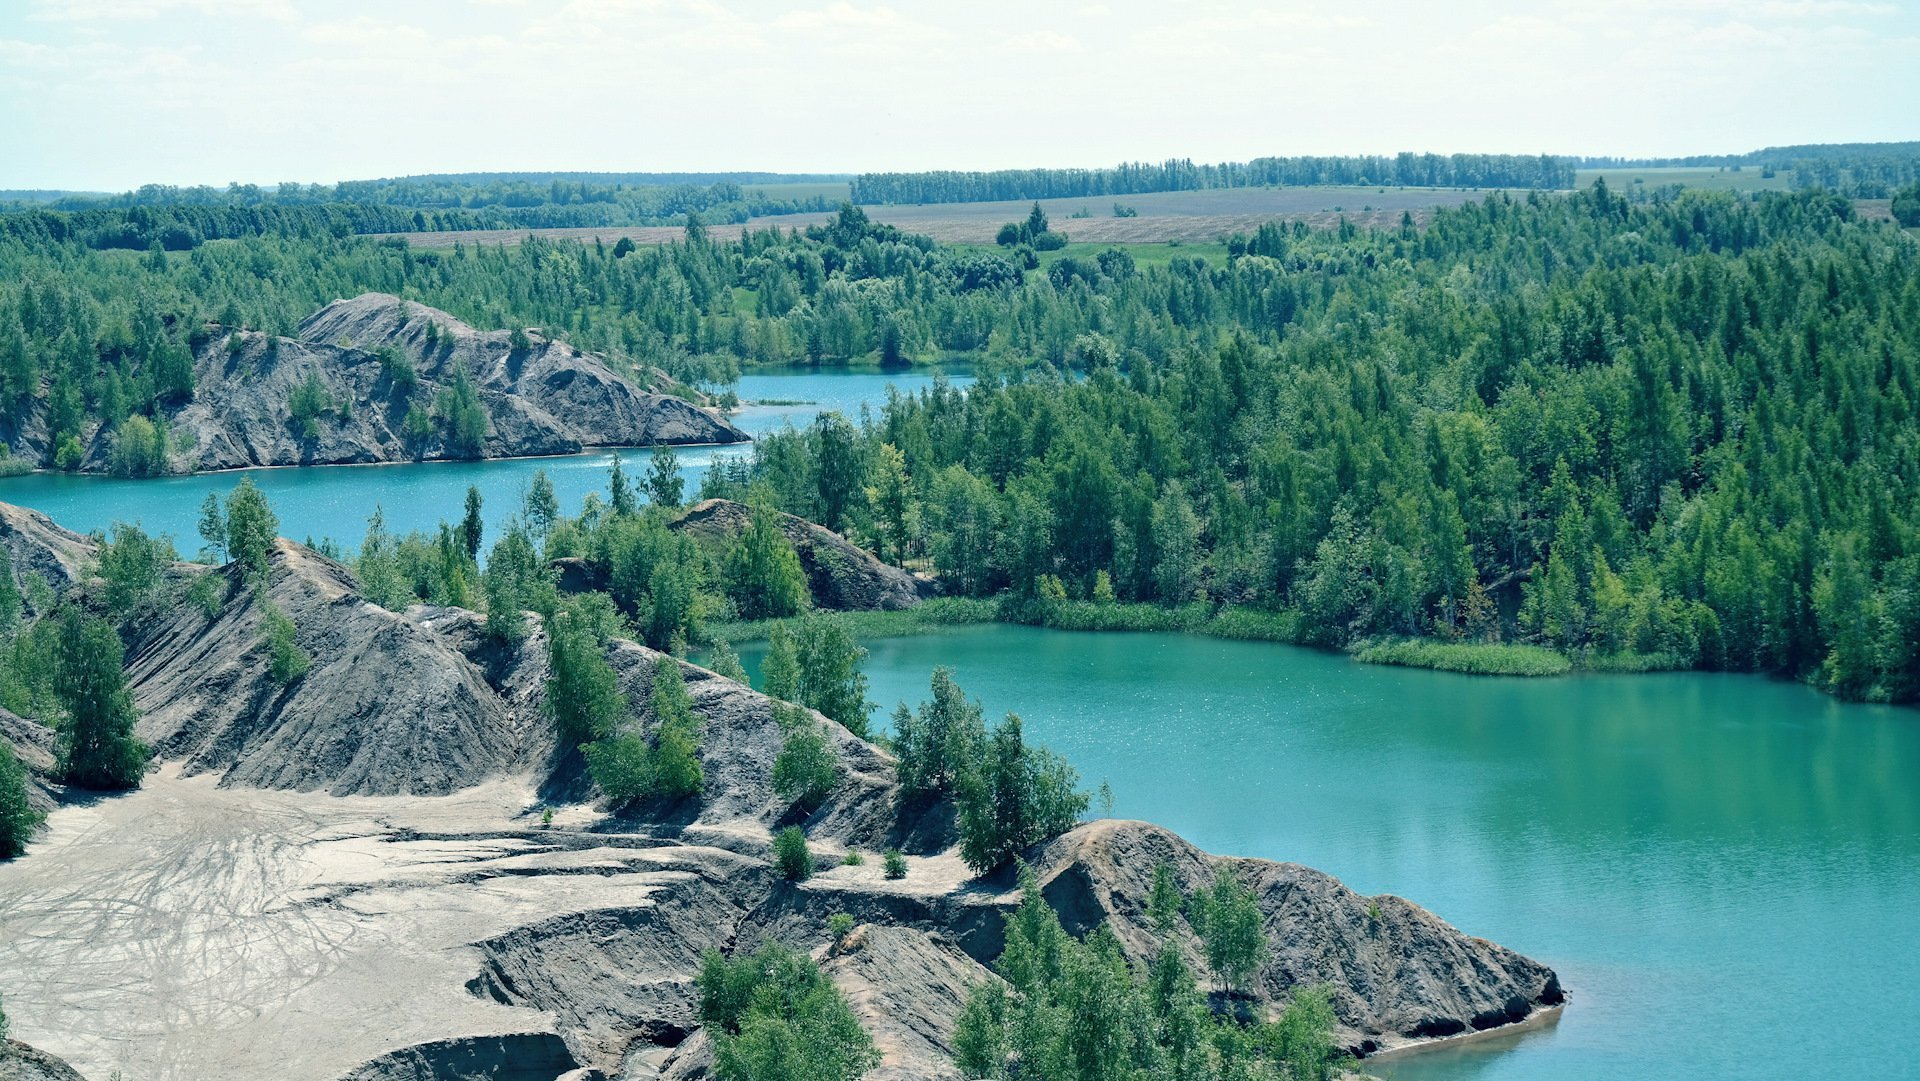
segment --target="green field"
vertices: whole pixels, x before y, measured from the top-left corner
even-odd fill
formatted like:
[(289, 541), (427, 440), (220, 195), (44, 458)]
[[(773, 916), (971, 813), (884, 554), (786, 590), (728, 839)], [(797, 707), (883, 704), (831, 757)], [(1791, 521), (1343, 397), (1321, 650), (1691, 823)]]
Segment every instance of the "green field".
[(1741, 168), (1698, 167), (1628, 168), (1579, 170), (1576, 175), (1579, 188), (1590, 187), (1598, 179), (1604, 178), (1609, 188), (1621, 192), (1637, 186), (1648, 188), (1676, 185), (1692, 188), (1745, 192), (1758, 191), (1786, 191), (1792, 188), (1792, 178), (1786, 171), (1767, 178), (1759, 165)]
[(745, 185), (742, 189), (749, 193), (759, 194), (772, 199), (791, 199), (795, 200), (822, 197), (834, 202), (844, 201), (850, 196), (850, 184), (846, 182), (826, 183), (780, 183)]

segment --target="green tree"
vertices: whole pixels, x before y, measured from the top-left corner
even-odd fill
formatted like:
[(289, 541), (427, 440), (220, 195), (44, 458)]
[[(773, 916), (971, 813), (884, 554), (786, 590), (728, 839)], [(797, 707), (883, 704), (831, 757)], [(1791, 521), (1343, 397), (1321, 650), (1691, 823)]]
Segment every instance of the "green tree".
[(744, 685), (748, 683), (748, 677), (737, 653), (726, 639), (722, 638), (715, 642), (708, 652), (705, 665), (709, 670), (722, 677)]
[(278, 605), (268, 602), (265, 606), (263, 618), (269, 653), (269, 672), (274, 681), (283, 685), (290, 684), (305, 674), (311, 666), (311, 657), (298, 645), (296, 628), (291, 619)]
[(635, 495), (624, 471), (622, 457), (616, 449), (612, 455), (609, 471), (610, 506), (615, 515), (633, 515), (637, 509)]
[(201, 504), (201, 515), (198, 522), (198, 533), (204, 543), (202, 554), (211, 558), (215, 563), (224, 563), (227, 557), (228, 527), (217, 492), (209, 491)]
[(859, 667), (867, 654), (857, 643), (844, 619), (835, 615), (815, 613), (798, 620), (794, 637), (800, 672), (800, 703), (819, 712), (861, 738), (867, 734), (870, 704), (866, 699), (868, 680)]
[(699, 1019), (715, 1039), (715, 1075), (723, 1081), (854, 1081), (879, 1064), (880, 1056), (843, 996), (808, 957), (783, 946), (769, 943), (748, 956), (730, 962), (711, 950), (704, 957), (696, 983), (701, 993)]
[(483, 498), (477, 486), (469, 486), (465, 498), (464, 513), (459, 533), (463, 548), (469, 561), (477, 561), (484, 540)]
[(227, 550), (240, 565), (244, 576), (250, 581), (263, 584), (270, 568), (270, 559), (279, 528), (279, 522), (266, 496), (254, 485), (251, 477), (244, 477), (230, 494), (226, 502)]
[(981, 705), (968, 699), (955, 680), (952, 668), (940, 666), (931, 674), (931, 700), (922, 703), (917, 711), (909, 711), (903, 702), (893, 715), (894, 747), (898, 760), (897, 775), (904, 796), (911, 800), (926, 801), (953, 793), (967, 774), (977, 768), (987, 737)]
[(859, 455), (857, 432), (849, 421), (837, 412), (821, 413), (809, 430), (809, 440), (814, 460), (814, 493), (819, 511), (819, 523), (833, 530), (840, 530), (856, 495), (861, 494), (864, 471)]
[(561, 611), (551, 623), (549, 637), (550, 674), (545, 691), (545, 708), (564, 742), (570, 745), (584, 744), (615, 732), (628, 714), (627, 701), (619, 689), (617, 677), (603, 654), (601, 642), (594, 632), (590, 618), (583, 618), (578, 611)]
[(522, 516), (536, 541), (543, 541), (549, 536), (560, 516), (560, 506), (552, 481), (544, 469), (536, 469), (531, 480), (523, 501)]
[(657, 727), (654, 748), (655, 793), (665, 798), (675, 799), (698, 795), (703, 781), (703, 771), (697, 755), (700, 739), (700, 719), (693, 709), (678, 662), (674, 657), (663, 655), (656, 660), (652, 680), (651, 703)]
[(12, 859), (22, 854), (45, 816), (30, 803), (27, 773), (15, 755), (11, 745), (0, 739), (0, 860)]
[(653, 505), (668, 508), (678, 508), (683, 501), (684, 481), (679, 472), (680, 467), (677, 455), (671, 445), (663, 444), (654, 448), (646, 483), (648, 498)]
[(775, 716), (784, 733), (781, 749), (775, 760), (771, 777), (773, 788), (779, 797), (809, 813), (823, 803), (838, 781), (838, 762), (828, 744), (823, 725), (815, 722), (803, 707), (775, 704)]
[(889, 556), (896, 563), (904, 563), (915, 528), (917, 515), (903, 454), (891, 444), (883, 442), (876, 450), (874, 465), (869, 475), (872, 482), (865, 489), (868, 505), (873, 517), (883, 556)]
[(1192, 908), (1195, 924), (1205, 944), (1208, 963), (1223, 987), (1231, 991), (1246, 991), (1267, 961), (1270, 949), (1257, 899), (1234, 871), (1222, 868), (1216, 875), (1213, 886), (1193, 899)]
[(727, 593), (744, 619), (782, 618), (801, 612), (808, 600), (806, 580), (796, 551), (781, 529), (777, 512), (763, 505), (755, 505), (749, 523), (726, 555), (723, 572)]
[(1025, 745), (1020, 717), (1011, 713), (992, 731), (981, 767), (962, 776), (958, 800), (961, 857), (975, 873), (987, 873), (1030, 846), (1070, 830), (1089, 804), (1088, 794), (1077, 790), (1078, 774), (1060, 757), (1047, 750)]
[(802, 674), (795, 639), (785, 623), (776, 623), (769, 630), (768, 650), (761, 667), (763, 693), (772, 698), (800, 704), (802, 697)]
[(164, 536), (150, 537), (136, 525), (115, 522), (108, 538), (102, 540), (97, 553), (98, 571), (106, 586), (105, 599), (108, 609), (116, 615), (124, 615), (143, 605), (154, 601), (166, 582), (168, 571), (177, 558), (170, 540)]
[(122, 670), (123, 649), (118, 635), (108, 623), (72, 607), (59, 614), (53, 671), (53, 691), (64, 714), (56, 742), (57, 771), (66, 783), (87, 789), (116, 790), (137, 787), (145, 770), (150, 750), (132, 734), (137, 716)]

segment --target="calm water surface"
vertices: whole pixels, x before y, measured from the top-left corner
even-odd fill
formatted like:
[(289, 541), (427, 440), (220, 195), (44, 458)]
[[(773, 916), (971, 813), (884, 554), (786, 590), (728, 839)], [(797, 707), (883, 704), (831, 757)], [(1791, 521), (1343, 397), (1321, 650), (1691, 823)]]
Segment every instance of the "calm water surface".
[[(285, 536), (306, 540), (331, 538), (356, 551), (377, 503), (392, 531), (431, 530), (442, 520), (459, 520), (469, 485), (481, 488), (490, 538), (519, 507), (535, 470), (546, 470), (564, 509), (574, 514), (589, 491), (605, 497), (611, 452), (597, 452), (567, 457), (475, 462), (446, 462), (344, 467), (260, 469), (142, 481), (47, 473), (0, 479), (0, 500), (41, 510), (63, 526), (83, 532), (106, 528), (115, 521), (137, 522), (150, 532), (171, 534), (184, 555), (197, 551), (199, 506), (209, 490), (225, 496), (247, 474), (270, 496)], [(891, 384), (908, 393), (932, 385), (935, 376), (924, 373), (774, 371), (742, 376), (737, 391), (744, 400), (773, 399), (807, 404), (747, 407), (733, 419), (744, 430), (755, 436), (790, 423), (803, 427), (821, 410), (838, 410), (857, 420), (863, 403), (877, 410)], [(716, 458), (749, 454), (749, 446), (681, 448), (677, 451), (689, 498), (697, 491), (701, 475)], [(648, 469), (650, 450), (623, 452), (629, 477), (636, 479)], [(964, 386), (972, 377), (958, 374), (950, 382)]]
[[(1376, 1074), (1407, 1080), (1916, 1077), (1920, 929), (1920, 711), (1843, 705), (1802, 687), (1753, 677), (1686, 674), (1505, 681), (1356, 664), (1340, 656), (1275, 645), (1149, 634), (1086, 634), (992, 625), (868, 643), (876, 723), (899, 701), (919, 702), (933, 666), (946, 663), (992, 714), (1019, 711), (1030, 735), (1067, 755), (1090, 785), (1111, 782), (1117, 815), (1158, 821), (1215, 852), (1301, 862), (1333, 873), (1357, 890), (1405, 895), (1459, 926), (1554, 966), (1574, 998), (1557, 1027), (1457, 1052), (1436, 1052), (1375, 1066)], [(752, 669), (761, 651), (742, 649)]]

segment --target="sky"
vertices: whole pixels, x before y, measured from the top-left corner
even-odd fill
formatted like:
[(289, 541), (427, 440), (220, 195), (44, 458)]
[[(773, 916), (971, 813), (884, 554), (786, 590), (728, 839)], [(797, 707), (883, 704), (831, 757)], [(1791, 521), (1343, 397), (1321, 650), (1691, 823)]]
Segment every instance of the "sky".
[(1773, 144), (1920, 139), (1920, 3), (1790, 0), (1359, 0), (1247, 3), (1188, 0), (866, 2), (845, 0), (0, 0), (0, 187), (121, 191), (143, 184), (319, 182), (448, 171), (854, 171), (1102, 165), (1177, 157), (1216, 162), (1268, 155), (1417, 151), (1664, 155), (1739, 152)]

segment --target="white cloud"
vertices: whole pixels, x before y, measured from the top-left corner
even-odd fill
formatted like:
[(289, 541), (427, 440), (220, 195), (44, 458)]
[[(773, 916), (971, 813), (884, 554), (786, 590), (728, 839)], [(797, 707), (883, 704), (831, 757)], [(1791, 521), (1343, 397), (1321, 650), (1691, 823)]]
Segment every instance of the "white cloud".
[(1014, 36), (1003, 39), (999, 46), (1003, 51), (1028, 54), (1041, 53), (1068, 53), (1081, 51), (1084, 47), (1082, 42), (1077, 38), (1051, 31), (1040, 30)]
[(775, 19), (775, 25), (791, 29), (814, 29), (834, 27), (860, 27), (892, 26), (900, 24), (901, 18), (893, 8), (881, 6), (863, 8), (847, 2), (835, 2), (822, 9), (792, 11)]
[(253, 17), (290, 22), (299, 16), (290, 0), (34, 0), (31, 18), (39, 21), (76, 23), (127, 20), (153, 20), (165, 15), (194, 14), (210, 18)]

